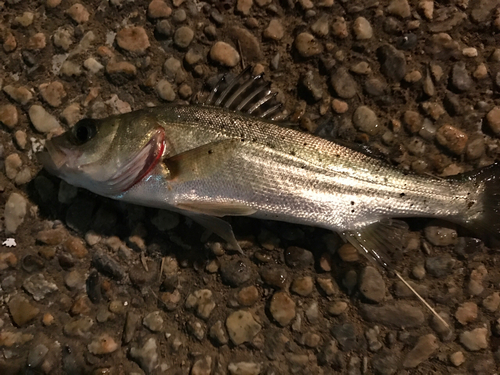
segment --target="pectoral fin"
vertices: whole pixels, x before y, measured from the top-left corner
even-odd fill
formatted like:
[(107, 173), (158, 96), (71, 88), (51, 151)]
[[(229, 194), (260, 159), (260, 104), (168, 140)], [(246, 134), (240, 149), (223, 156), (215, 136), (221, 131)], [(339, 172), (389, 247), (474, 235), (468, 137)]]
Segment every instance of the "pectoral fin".
[(231, 225), (222, 219), (206, 215), (190, 212), (185, 214), (194, 221), (217, 235), (223, 239), (231, 245), (234, 249), (243, 254), (243, 252), (236, 239), (233, 232)]
[(357, 230), (346, 231), (341, 234), (343, 238), (354, 246), (358, 251), (364, 255), (371, 261), (375, 261), (387, 269), (391, 268), (390, 258), (389, 254), (402, 249), (405, 233), (408, 229), (408, 225), (402, 221), (390, 219), (387, 219), (371, 224)]
[(241, 142), (234, 139), (227, 139), (216, 141), (176, 155), (164, 160), (165, 166), (169, 169), (171, 179), (177, 182), (183, 182), (204, 179), (212, 175), (223, 167), (226, 162), (230, 159)]

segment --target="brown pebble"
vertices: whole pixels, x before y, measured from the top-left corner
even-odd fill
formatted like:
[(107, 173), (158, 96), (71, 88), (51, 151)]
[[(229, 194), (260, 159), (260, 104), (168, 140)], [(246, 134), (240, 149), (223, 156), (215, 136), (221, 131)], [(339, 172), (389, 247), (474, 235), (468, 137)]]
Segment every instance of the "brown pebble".
[(46, 44), (46, 39), (45, 34), (41, 33), (34, 34), (28, 41), (27, 45), (27, 49), (32, 50), (39, 50), (45, 48)]
[(345, 243), (347, 244), (342, 245), (338, 251), (338, 253), (341, 259), (346, 262), (357, 262), (359, 259), (359, 254), (357, 250), (349, 243)]
[(57, 107), (61, 105), (62, 99), (66, 97), (66, 92), (62, 83), (56, 81), (49, 83), (44, 83), (39, 86), (39, 89), (43, 99), (50, 105), (53, 107)]
[(62, 0), (47, 0), (46, 3), (47, 7), (52, 8), (54, 8), (60, 5), (61, 1)]
[(239, 304), (243, 306), (247, 307), (251, 306), (255, 304), (259, 298), (259, 294), (258, 289), (254, 286), (243, 287), (238, 293), (237, 298)]
[(18, 121), (18, 114), (17, 110), (15, 106), (11, 104), (8, 104), (0, 106), (0, 122), (4, 124), (6, 126), (11, 129), (15, 127), (17, 125)]
[(66, 237), (66, 233), (64, 229), (60, 228), (56, 228), (58, 229), (52, 229), (39, 231), (36, 236), (37, 241), (47, 245), (58, 245), (63, 242), (64, 238)]
[(15, 50), (17, 46), (17, 42), (15, 37), (12, 33), (8, 32), (4, 38), (3, 41), (3, 47), (4, 51), (8, 53), (13, 51)]
[(64, 246), (65, 250), (77, 258), (84, 258), (88, 253), (83, 241), (81, 239), (74, 237), (70, 237), (65, 241)]
[(170, 16), (172, 12), (172, 9), (162, 0), (154, 0), (152, 1), (151, 1), (148, 7), (148, 17), (155, 19), (158, 18), (166, 18)]
[(15, 295), (8, 303), (9, 310), (14, 323), (18, 326), (24, 326), (32, 320), (39, 314), (40, 310), (36, 307), (31, 304), (27, 299), (19, 295)]
[(284, 35), (284, 31), (283, 27), (278, 19), (272, 19), (269, 24), (267, 28), (263, 31), (263, 37), (269, 39), (277, 41), (282, 39)]
[(349, 108), (348, 104), (346, 102), (335, 98), (335, 99), (332, 100), (332, 108), (336, 113), (341, 114), (347, 112)]
[(137, 72), (137, 70), (135, 66), (129, 62), (123, 61), (117, 62), (112, 60), (111, 59), (106, 66), (106, 72), (111, 75), (114, 74), (124, 74), (130, 76), (135, 76)]
[(67, 10), (67, 13), (75, 22), (79, 24), (87, 22), (89, 19), (89, 13), (86, 9), (82, 4), (77, 3), (73, 5)]
[(455, 154), (460, 155), (463, 153), (467, 144), (468, 138), (467, 134), (456, 128), (450, 125), (446, 124), (439, 128), (436, 134), (436, 138), (439, 143), (444, 147), (445, 147)]
[(422, 119), (419, 113), (414, 111), (409, 110), (404, 113), (403, 120), (405, 125), (407, 129), (410, 133), (414, 134), (420, 131), (422, 127)]
[(135, 53), (143, 54), (150, 47), (150, 43), (146, 32), (144, 28), (140, 27), (127, 27), (120, 30), (116, 35), (116, 40), (119, 47), (130, 52)]
[(86, 295), (77, 298), (73, 304), (70, 310), (71, 315), (75, 316), (78, 315), (88, 315), (91, 311), (91, 303), (89, 299)]
[(42, 320), (42, 324), (45, 326), (49, 326), (53, 324), (55, 319), (53, 315), (49, 313), (45, 313), (43, 316)]
[(476, 320), (478, 315), (478, 307), (476, 303), (472, 302), (465, 302), (459, 306), (455, 314), (455, 319), (456, 317), (457, 321), (463, 325), (465, 325), (472, 322)]
[(490, 128), (493, 132), (494, 134), (499, 135), (500, 135), (500, 107), (494, 107), (493, 109), (489, 111), (486, 117), (487, 122)]

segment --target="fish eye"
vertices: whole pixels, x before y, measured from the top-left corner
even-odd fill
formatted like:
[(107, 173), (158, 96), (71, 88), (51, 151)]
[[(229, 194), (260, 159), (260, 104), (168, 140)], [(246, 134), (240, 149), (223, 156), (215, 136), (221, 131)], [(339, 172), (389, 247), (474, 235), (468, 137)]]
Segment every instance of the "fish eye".
[(83, 119), (75, 124), (72, 130), (73, 140), (76, 145), (81, 145), (87, 142), (93, 138), (97, 134), (97, 129), (95, 120), (89, 119)]

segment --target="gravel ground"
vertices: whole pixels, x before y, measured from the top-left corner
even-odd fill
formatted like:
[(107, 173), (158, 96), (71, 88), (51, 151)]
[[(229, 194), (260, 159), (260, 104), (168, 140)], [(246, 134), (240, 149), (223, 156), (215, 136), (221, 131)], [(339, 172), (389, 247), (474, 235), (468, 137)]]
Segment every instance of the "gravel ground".
[(303, 130), (327, 138), (364, 143), (404, 169), (445, 177), (491, 164), (498, 158), (500, 126), (500, 43), (500, 0), (450, 0), (439, 4), (429, 0), (336, 0), (249, 0), (200, 2), (193, 0), (32, 1), (8, 0), (0, 3), (0, 97), (1, 149), (0, 198), (3, 209), (0, 256), (0, 374), (9, 374), (365, 374), (495, 374), (500, 360), (499, 271), (500, 254), (470, 233), (445, 223), (425, 220), (411, 220), (403, 254), (397, 254), (397, 268), (451, 325), (451, 331), (430, 315), (401, 282), (373, 267), (333, 233), (313, 228), (239, 218), (230, 220), (247, 257), (234, 252), (213, 236), (201, 242), (203, 230), (185, 218), (172, 213), (118, 203), (76, 189), (43, 172), (33, 153), (42, 148), (44, 139), (67, 129), (84, 116), (98, 118), (167, 102), (187, 102), (203, 89), (204, 83), (222, 72), (237, 73), (250, 64), (256, 73), (265, 72), (291, 120)]

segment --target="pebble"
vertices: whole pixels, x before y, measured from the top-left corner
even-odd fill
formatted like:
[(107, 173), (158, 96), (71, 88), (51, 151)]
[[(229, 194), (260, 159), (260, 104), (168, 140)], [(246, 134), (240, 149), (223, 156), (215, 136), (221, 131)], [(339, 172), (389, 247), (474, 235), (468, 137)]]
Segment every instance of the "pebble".
[(204, 357), (197, 360), (196, 360), (191, 369), (191, 375), (209, 375), (211, 374), (212, 362), (212, 358), (209, 356), (204, 356)]
[(451, 354), (450, 353), (449, 359), (453, 366), (458, 367), (464, 363), (465, 361), (465, 357), (463, 353), (464, 352), (458, 351)]
[(25, 131), (21, 130), (17, 130), (14, 134), (14, 138), (17, 145), (21, 150), (25, 150), (27, 143), (27, 135)]
[(433, 18), (434, 6), (434, 2), (431, 0), (421, 0), (418, 5), (418, 8), (423, 11), (424, 17), (428, 20), (432, 20)]
[(335, 98), (331, 101), (332, 110), (339, 114), (345, 113), (348, 111), (349, 107), (347, 103), (346, 102)]
[[(318, 302), (316, 301), (312, 301), (305, 309), (305, 314), (306, 316), (308, 321), (312, 324), (317, 324), (319, 319), (319, 314), (320, 316)], [(301, 315), (299, 314), (298, 316), (297, 314), (297, 318)]]
[(301, 296), (307, 296), (311, 294), (313, 290), (314, 283), (312, 277), (308, 276), (304, 276), (306, 277), (301, 277), (294, 279), (290, 287), (291, 291)]
[(222, 321), (219, 320), (213, 324), (209, 331), (209, 335), (212, 340), (219, 345), (224, 345), (228, 343), (228, 338), (223, 325)]
[(79, 259), (81, 259), (87, 256), (88, 252), (83, 241), (79, 238), (75, 237), (69, 237), (64, 243), (64, 250), (68, 252), (70, 254)]
[(383, 346), (383, 345), (379, 340), (379, 338), (380, 330), (378, 326), (375, 326), (375, 327), (367, 329), (365, 332), (365, 337), (367, 341), (368, 347), (371, 352), (376, 352), (380, 350)]
[(468, 141), (468, 135), (457, 128), (447, 124), (445, 124), (439, 128), (436, 134), (436, 138), (437, 142), (455, 154), (459, 155), (463, 154)]
[(55, 46), (67, 51), (69, 50), (72, 43), (73, 43), (72, 38), (72, 32), (66, 28), (60, 27), (55, 32), (52, 39)]
[(287, 273), (286, 269), (278, 266), (269, 266), (261, 267), (259, 271), (261, 277), (264, 282), (270, 286), (277, 289), (282, 289), (286, 287), (288, 283)]
[(487, 66), (483, 63), (482, 63), (480, 64), (479, 64), (473, 74), (474, 78), (478, 79), (479, 80), (484, 79), (488, 77), (488, 70)]
[(52, 282), (47, 280), (43, 274), (39, 273), (40, 274), (35, 274), (25, 279), (23, 283), (23, 288), (32, 296), (35, 301), (39, 301), (45, 298), (47, 294), (49, 294), (58, 290), (58, 288), (56, 284)]
[(488, 348), (489, 344), (488, 341), (489, 333), (487, 328), (477, 328), (470, 331), (465, 331), (461, 333), (459, 338), (461, 343), (467, 350), (472, 351), (477, 351)]
[(296, 38), (294, 44), (298, 52), (302, 57), (307, 58), (312, 57), (319, 54), (323, 52), (323, 48), (321, 44), (316, 40), (314, 36), (306, 32), (298, 34)]
[(404, 81), (412, 84), (418, 82), (422, 79), (422, 74), (417, 70), (415, 70), (408, 73), (404, 76)]
[(282, 39), (284, 35), (284, 30), (282, 25), (279, 19), (272, 19), (267, 27), (263, 32), (263, 36), (264, 38), (273, 40), (278, 41)]
[(164, 321), (161, 315), (161, 311), (155, 311), (146, 315), (143, 320), (143, 325), (149, 329), (153, 332), (159, 332), (163, 329)]
[(432, 334), (428, 334), (420, 337), (417, 342), (413, 349), (407, 354), (403, 362), (403, 368), (415, 368), (428, 359), (439, 347), (438, 341), (437, 337)]
[(460, 305), (455, 313), (455, 317), (459, 323), (463, 324), (461, 325), (466, 325), (476, 320), (478, 315), (478, 307), (476, 303), (472, 302), (464, 302), (464, 303)]
[(373, 36), (373, 31), (372, 27), (370, 23), (366, 18), (362, 17), (357, 17), (359, 18), (356, 18), (353, 24), (353, 31), (355, 35), (357, 40), (364, 40), (371, 39)]
[(320, 289), (325, 295), (330, 296), (334, 295), (334, 294), (338, 293), (339, 289), (337, 283), (336, 285), (335, 281), (329, 278), (321, 277), (317, 277), (316, 281)]
[(188, 47), (191, 43), (194, 37), (194, 32), (190, 27), (186, 26), (182, 26), (177, 29), (174, 35), (174, 42), (177, 47), (184, 49)]
[(118, 263), (102, 250), (99, 250), (94, 252), (92, 259), (92, 262), (95, 268), (102, 273), (110, 276), (116, 280), (122, 280), (125, 276), (125, 272), (119, 263)]
[(94, 74), (96, 74), (105, 67), (93, 57), (90, 57), (84, 61), (83, 66), (88, 70)]
[(258, 289), (254, 286), (253, 285), (251, 286), (245, 287), (240, 290), (237, 295), (237, 298), (239, 305), (249, 307), (254, 305), (259, 299), (259, 293)]
[(172, 12), (172, 9), (167, 5), (165, 1), (161, 0), (152, 0), (149, 4), (147, 13), (148, 17), (155, 19), (162, 18), (166, 18), (170, 16)]
[(371, 266), (367, 266), (362, 270), (360, 277), (359, 285), (359, 289), (362, 295), (367, 299), (374, 302), (380, 302), (384, 299), (386, 291), (386, 286), (384, 280), (382, 276), (377, 269)]
[(73, 5), (67, 10), (67, 14), (78, 24), (88, 22), (90, 14), (89, 13), (83, 5), (79, 3), (77, 3)]
[(229, 371), (231, 375), (259, 375), (261, 372), (261, 366), (259, 363), (249, 362), (231, 362), (228, 366), (228, 371)]
[(90, 343), (88, 347), (89, 352), (95, 355), (99, 355), (108, 354), (116, 351), (119, 347), (118, 343), (108, 334), (104, 333)]
[(166, 79), (162, 79), (157, 83), (156, 87), (156, 91), (159, 97), (164, 100), (167, 101), (171, 102), (175, 100), (176, 96), (176, 94), (173, 88), (171, 83), (167, 80)]
[(26, 325), (32, 321), (40, 312), (40, 309), (30, 303), (27, 299), (20, 295), (15, 295), (8, 303), (9, 311), (13, 321), (17, 326), (21, 327)]
[(205, 337), (205, 329), (206, 331), (205, 325), (201, 322), (195, 319), (189, 319), (187, 323), (187, 329), (190, 334), (195, 337), (198, 341), (202, 341)]
[(227, 43), (220, 41), (218, 41), (211, 47), (210, 52), (210, 58), (214, 61), (222, 65), (229, 67), (233, 67), (237, 65), (240, 61), (240, 56), (236, 49)]
[(207, 320), (212, 312), (216, 305), (213, 299), (212, 292), (208, 289), (202, 289), (194, 292), (189, 295), (186, 300), (185, 305), (186, 309), (194, 309), (198, 317), (202, 319)]
[(236, 11), (239, 13), (243, 15), (249, 15), (250, 13), (251, 8), (253, 4), (253, 0), (237, 0), (236, 7)]
[(123, 332), (123, 343), (126, 344), (130, 343), (134, 337), (137, 329), (140, 323), (141, 317), (140, 315), (130, 310), (127, 314), (125, 321), (125, 324)]
[(356, 95), (358, 91), (358, 87), (357, 83), (345, 67), (341, 67), (332, 74), (331, 79), (331, 84), (335, 92), (340, 98), (347, 99), (351, 99)]
[[(17, 258), (14, 253), (10, 252), (6, 252), (8, 253), (0, 253), (0, 271), (2, 271), (10, 267), (11, 268), (15, 268), (17, 264)], [(4, 287), (3, 282), (2, 283), (2, 287)]]
[(30, 90), (23, 86), (18, 87), (10, 86), (12, 85), (8, 85), (4, 87), (3, 86), (3, 91), (12, 99), (20, 104), (25, 105), (33, 98), (33, 95)]
[(77, 77), (81, 75), (82, 71), (79, 65), (75, 62), (68, 60), (66, 60), (62, 65), (60, 71), (61, 74), (67, 77)]
[(295, 246), (291, 246), (286, 249), (285, 254), (285, 261), (287, 265), (291, 268), (300, 269), (304, 269), (309, 267), (314, 264), (314, 258), (313, 253), (305, 249)]
[(132, 346), (130, 350), (130, 356), (141, 368), (146, 374), (151, 374), (157, 367), (159, 358), (157, 341), (153, 336), (146, 341), (142, 347), (136, 346)]
[(236, 287), (240, 286), (251, 279), (252, 275), (252, 270), (250, 266), (246, 261), (237, 259), (222, 263), (220, 270), (221, 276), (223, 281), (232, 287)]
[(498, 292), (494, 292), (494, 293), (485, 298), (482, 302), (483, 307), (487, 310), (491, 312), (495, 312), (498, 308), (500, 304), (500, 295)]
[(246, 342), (250, 342), (260, 331), (262, 327), (255, 319), (251, 313), (243, 310), (239, 310), (232, 313), (228, 316), (226, 322), (226, 326), (228, 333), (230, 339), (234, 345), (238, 345), (242, 344)]
[(85, 275), (76, 270), (74, 270), (65, 275), (64, 280), (66, 286), (71, 290), (79, 290), (84, 288), (86, 279), (85, 280)]
[(0, 106), (0, 122), (10, 129), (12, 129), (17, 125), (18, 121), (18, 114), (17, 110), (15, 106), (11, 104), (8, 104)]
[(42, 364), (42, 362), (46, 356), (49, 352), (49, 348), (46, 345), (42, 344), (38, 344), (30, 349), (27, 361), (28, 367), (35, 368), (36, 368)]
[(146, 32), (144, 28), (140, 27), (127, 27), (120, 30), (116, 35), (116, 40), (119, 47), (127, 51), (134, 53), (140, 54), (144, 54), (149, 47), (150, 47), (150, 43)]
[(374, 306), (375, 305), (362, 304), (360, 310), (362, 316), (367, 320), (371, 322), (382, 324), (388, 327), (401, 328), (406, 327), (404, 328), (419, 327), (424, 323), (425, 318), (421, 308), (404, 303), (395, 303), (394, 305)]
[(66, 92), (63, 85), (57, 81), (53, 81), (55, 82), (40, 84), (39, 89), (43, 99), (50, 105), (53, 107), (59, 107), (62, 103), (62, 99), (66, 97)]
[(462, 54), (466, 57), (476, 57), (478, 56), (478, 52), (476, 48), (472, 47), (467, 47), (462, 50)]
[(36, 130), (42, 133), (57, 133), (63, 130), (55, 117), (47, 112), (42, 106), (38, 105), (32, 105), (29, 109), (28, 113), (31, 122)]
[(291, 323), (294, 318), (296, 314), (296, 305), (294, 301), (284, 292), (275, 292), (271, 300), (269, 309), (272, 316), (277, 323), (282, 326), (286, 326)]
[(358, 345), (356, 333), (356, 329), (354, 325), (350, 323), (345, 323), (347, 324), (336, 325), (331, 328), (331, 332), (335, 338), (338, 342), (342, 350), (346, 351), (350, 351), (356, 349)]
[(19, 226), (23, 223), (25, 216), (27, 212), (27, 200), (21, 195), (17, 193), (11, 193), (6, 203), (5, 202), (4, 218), (5, 230), (6, 234), (15, 234)]
[(342, 17), (336, 17), (331, 25), (331, 27), (333, 35), (341, 39), (347, 38), (349, 35), (347, 24), (346, 20)]
[(40, 50), (46, 47), (46, 38), (45, 34), (41, 33), (38, 33), (33, 35), (33, 36), (29, 38), (26, 48), (30, 50)]
[(390, 45), (383, 45), (376, 50), (377, 57), (379, 61), (380, 65), (380, 71), (389, 79), (396, 82), (400, 81), (405, 77), (407, 69), (406, 68), (406, 61), (404, 53), (402, 51), (398, 51), (397, 49)]
[(324, 14), (311, 26), (311, 31), (312, 29), (313, 33), (319, 37), (323, 37), (327, 36), (329, 32), (329, 28), (328, 15)]
[(473, 81), (467, 70), (465, 63), (461, 62), (456, 62), (453, 66), (451, 72), (451, 83), (452, 87), (459, 91), (466, 91), (470, 90), (473, 86)]
[(7, 177), (8, 178), (12, 180), (15, 179), (23, 164), (19, 154), (15, 153), (8, 155), (5, 159), (5, 173)]
[(494, 108), (490, 110), (486, 116), (487, 123), (492, 131), (495, 135), (500, 135), (500, 107), (495, 106)]
[(407, 0), (392, 0), (388, 7), (387, 8), (387, 12), (390, 14), (398, 16), (402, 18), (406, 18), (410, 17), (411, 13), (411, 9), (409, 4)]
[(449, 255), (442, 255), (444, 256), (429, 257), (426, 259), (425, 266), (428, 273), (432, 276), (440, 278), (449, 275), (452, 271), (455, 264), (455, 260)]
[(382, 129), (380, 122), (377, 116), (373, 110), (366, 106), (360, 106), (353, 112), (353, 124), (358, 130), (373, 136), (378, 134)]
[(171, 37), (172, 33), (172, 27), (169, 21), (164, 19), (156, 23), (155, 31), (159, 34), (164, 37)]
[(14, 22), (23, 27), (27, 27), (31, 25), (33, 23), (34, 19), (34, 13), (30, 12), (23, 12), (22, 16), (19, 16), (15, 17)]

